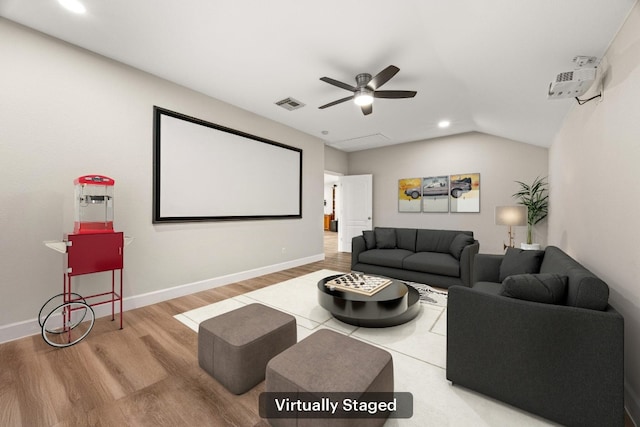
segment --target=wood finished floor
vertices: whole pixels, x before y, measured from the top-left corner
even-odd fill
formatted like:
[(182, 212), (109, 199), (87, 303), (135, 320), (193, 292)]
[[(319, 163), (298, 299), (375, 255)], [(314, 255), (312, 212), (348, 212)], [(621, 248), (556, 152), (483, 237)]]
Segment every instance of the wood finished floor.
[(107, 318), (98, 319), (90, 335), (74, 347), (55, 349), (47, 345), (39, 335), (25, 338), (0, 345), (0, 426), (222, 426), (267, 426), (258, 413), (258, 394), (264, 390), (264, 382), (242, 396), (231, 394), (199, 368), (197, 360), (197, 335), (175, 319), (174, 315), (324, 268), (350, 272), (350, 253), (337, 253), (337, 234), (325, 231), (325, 260), (125, 312), (123, 330), (118, 330), (118, 325)]
[[(0, 426), (212, 426), (264, 427), (269, 425), (259, 417), (257, 405), (258, 396), (264, 389), (264, 382), (242, 396), (231, 394), (199, 368), (197, 360), (197, 335), (175, 319), (174, 315), (324, 268), (350, 272), (350, 254), (337, 252), (337, 233), (325, 232), (325, 260), (299, 267), (236, 283), (126, 312), (124, 330), (118, 330), (116, 323), (106, 318), (98, 319), (89, 336), (79, 344), (65, 349), (55, 349), (47, 345), (39, 335), (25, 338), (0, 345)], [(624, 427), (632, 427), (633, 423), (627, 416)]]

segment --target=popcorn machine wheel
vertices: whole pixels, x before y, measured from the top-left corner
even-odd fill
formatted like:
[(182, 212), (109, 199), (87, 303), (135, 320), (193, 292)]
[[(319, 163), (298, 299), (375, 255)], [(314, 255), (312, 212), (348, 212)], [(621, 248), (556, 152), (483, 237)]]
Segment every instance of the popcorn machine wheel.
[(93, 310), (80, 295), (73, 293), (74, 301), (64, 302), (64, 294), (58, 294), (48, 300), (42, 307), (39, 313), (39, 323), (41, 328), (43, 340), (53, 347), (67, 347), (76, 344), (86, 337), (91, 330), (95, 322), (95, 314)]

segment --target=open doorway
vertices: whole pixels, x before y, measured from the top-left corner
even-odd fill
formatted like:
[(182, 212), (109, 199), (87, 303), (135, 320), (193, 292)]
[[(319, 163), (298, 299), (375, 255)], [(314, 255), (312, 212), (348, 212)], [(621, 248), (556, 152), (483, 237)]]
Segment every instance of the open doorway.
[[(334, 174), (325, 171), (324, 230), (329, 233), (337, 233), (337, 252), (351, 252), (351, 245), (352, 237), (362, 234), (363, 230), (372, 229), (372, 175), (350, 175)], [(332, 234), (327, 235), (334, 238)]]
[(339, 220), (338, 216), (339, 208), (339, 187), (338, 185), (341, 174), (329, 171), (325, 171), (324, 176), (324, 223), (323, 221), (325, 255), (338, 252), (338, 228)]

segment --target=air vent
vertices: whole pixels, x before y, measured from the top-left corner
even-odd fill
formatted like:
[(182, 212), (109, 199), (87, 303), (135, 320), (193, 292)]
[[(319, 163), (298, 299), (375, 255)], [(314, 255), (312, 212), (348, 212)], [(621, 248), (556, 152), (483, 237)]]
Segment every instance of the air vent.
[(568, 71), (570, 72), (563, 72), (558, 74), (556, 78), (556, 82), (564, 82), (573, 80), (573, 71)]
[(289, 97), (274, 103), (277, 105), (290, 111), (295, 110), (301, 108), (305, 106), (305, 104), (293, 98)]
[(550, 83), (547, 98), (550, 99), (559, 99), (582, 96), (590, 88), (596, 77), (596, 68), (585, 68), (581, 69), (559, 73), (556, 77), (555, 82)]

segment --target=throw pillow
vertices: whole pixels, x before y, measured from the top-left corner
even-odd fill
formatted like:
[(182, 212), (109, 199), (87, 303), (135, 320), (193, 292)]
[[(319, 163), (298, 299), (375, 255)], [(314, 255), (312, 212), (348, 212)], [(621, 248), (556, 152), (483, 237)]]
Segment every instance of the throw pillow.
[(552, 304), (563, 304), (565, 300), (568, 278), (554, 273), (545, 273), (543, 274), (528, 274), (512, 275), (508, 277), (503, 281), (500, 295), (518, 299), (536, 302)]
[(366, 249), (368, 250), (376, 248), (376, 243), (375, 236), (373, 230), (364, 230), (363, 233), (364, 241), (365, 239)]
[(459, 260), (462, 252), (466, 246), (474, 243), (474, 238), (464, 233), (460, 233), (455, 237), (450, 245), (449, 250), (450, 254)]
[(375, 228), (374, 230), (376, 245), (377, 249), (391, 249), (396, 248), (396, 236), (394, 228)]
[(508, 247), (499, 269), (499, 282), (503, 282), (505, 278), (511, 275), (528, 273), (535, 274), (539, 273), (544, 254), (544, 250), (526, 250)]

